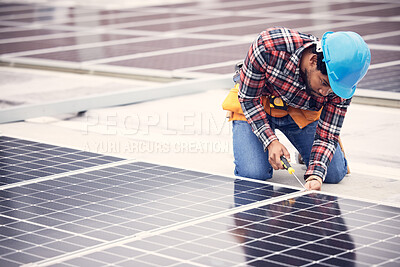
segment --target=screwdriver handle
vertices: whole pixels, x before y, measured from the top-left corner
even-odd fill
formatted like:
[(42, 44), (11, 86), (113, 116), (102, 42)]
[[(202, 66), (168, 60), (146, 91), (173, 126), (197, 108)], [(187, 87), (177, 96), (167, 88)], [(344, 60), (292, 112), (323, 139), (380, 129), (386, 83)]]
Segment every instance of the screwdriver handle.
[(291, 166), (287, 159), (282, 155), (280, 158), (281, 160), (281, 162), (283, 166), (288, 172), (289, 174), (293, 174), (295, 171)]

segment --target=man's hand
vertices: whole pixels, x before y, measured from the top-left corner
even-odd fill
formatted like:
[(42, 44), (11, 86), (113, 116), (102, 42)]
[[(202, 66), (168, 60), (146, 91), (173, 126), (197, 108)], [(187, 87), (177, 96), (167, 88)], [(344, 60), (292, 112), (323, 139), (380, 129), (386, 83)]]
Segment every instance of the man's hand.
[(308, 190), (316, 190), (320, 191), (322, 186), (322, 178), (319, 178), (321, 177), (315, 175), (311, 175), (306, 179), (305, 188)]
[(284, 169), (283, 165), (282, 165), (280, 157), (284, 155), (289, 162), (290, 160), (290, 155), (286, 147), (277, 140), (275, 140), (271, 142), (267, 148), (268, 148), (269, 156), (269, 162), (273, 168), (275, 170)]

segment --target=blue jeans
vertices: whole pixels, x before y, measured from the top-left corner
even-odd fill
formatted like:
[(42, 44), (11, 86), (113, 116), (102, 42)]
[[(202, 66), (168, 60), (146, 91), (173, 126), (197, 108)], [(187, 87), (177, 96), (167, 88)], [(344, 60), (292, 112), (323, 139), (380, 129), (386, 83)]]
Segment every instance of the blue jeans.
[[(272, 178), (273, 173), (273, 169), (268, 160), (268, 151), (264, 152), (263, 145), (252, 131), (251, 127), (247, 121), (233, 121), (233, 149), (235, 161), (235, 175), (238, 176), (252, 178), (260, 180), (264, 180)], [(308, 167), (312, 146), (318, 121), (312, 123), (302, 129), (301, 130), (289, 115), (281, 118), (272, 117), (267, 115), (272, 129), (278, 129), (283, 133), (299, 152)], [(347, 173), (347, 162), (338, 144), (338, 146), (332, 160), (328, 168), (324, 183), (339, 183)]]

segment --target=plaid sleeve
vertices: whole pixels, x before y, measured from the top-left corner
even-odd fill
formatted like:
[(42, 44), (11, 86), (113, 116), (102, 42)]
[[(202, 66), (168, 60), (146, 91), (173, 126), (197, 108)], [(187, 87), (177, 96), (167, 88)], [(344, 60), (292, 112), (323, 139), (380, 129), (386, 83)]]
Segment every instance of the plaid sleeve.
[(310, 156), (309, 166), (305, 174), (305, 179), (311, 175), (316, 175), (320, 177), (324, 180), (326, 176), (327, 169), (337, 146), (340, 132), (348, 106), (350, 105), (351, 99), (346, 100), (342, 99), (343, 101), (339, 103), (329, 103), (325, 104), (320, 117), (316, 131), (316, 133)]
[(269, 124), (267, 115), (261, 102), (261, 98), (266, 81), (266, 75), (267, 61), (269, 56), (265, 49), (265, 48), (261, 34), (254, 42), (253, 42), (245, 59), (241, 72), (241, 86), (238, 94), (238, 98), (245, 116), (253, 131), (262, 143), (265, 151), (272, 141), (278, 139)]

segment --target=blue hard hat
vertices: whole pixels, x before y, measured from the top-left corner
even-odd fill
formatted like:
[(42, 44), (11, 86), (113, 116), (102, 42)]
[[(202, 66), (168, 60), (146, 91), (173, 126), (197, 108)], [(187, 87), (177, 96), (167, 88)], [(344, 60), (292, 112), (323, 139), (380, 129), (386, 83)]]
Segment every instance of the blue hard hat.
[(327, 32), (322, 36), (321, 45), (327, 70), (330, 85), (334, 93), (340, 97), (347, 99), (352, 97), (356, 89), (357, 84), (366, 75), (371, 59), (371, 54), (368, 46), (360, 35), (354, 32), (347, 31), (345, 32)]

